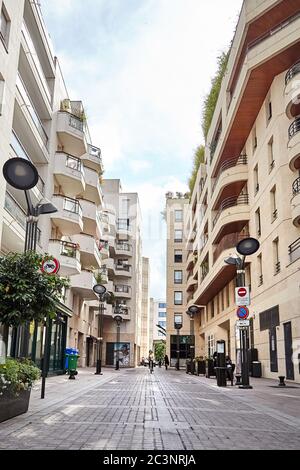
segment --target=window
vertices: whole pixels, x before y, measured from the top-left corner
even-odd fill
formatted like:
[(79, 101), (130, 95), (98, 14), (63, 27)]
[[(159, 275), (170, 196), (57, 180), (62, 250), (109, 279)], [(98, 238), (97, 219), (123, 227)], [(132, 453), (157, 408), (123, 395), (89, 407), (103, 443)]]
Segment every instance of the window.
[(277, 218), (278, 216), (278, 213), (276, 203), (276, 186), (274, 186), (270, 192), (271, 204), (271, 210), (272, 212), (271, 217), (273, 223)]
[(175, 242), (182, 242), (183, 240), (183, 231), (181, 230), (175, 230), (175, 234), (174, 239)]
[(224, 299), (224, 288), (221, 292), (221, 311), (224, 311), (225, 306)]
[(161, 327), (166, 328), (166, 321), (159, 321), (158, 323)]
[(269, 170), (269, 174), (272, 171), (275, 165), (274, 154), (274, 150), (273, 146), (274, 140), (273, 142), (273, 137), (272, 137), (268, 144), (268, 156)]
[(268, 95), (265, 106), (266, 108), (266, 117), (267, 125), (272, 118), (272, 114), (273, 114), (272, 110), (272, 106), (271, 97), (269, 96)]
[(175, 210), (175, 222), (182, 222), (183, 220), (183, 211), (181, 210)]
[(159, 312), (158, 316), (160, 317), (158, 318), (165, 318), (166, 316), (166, 312)]
[(183, 303), (183, 293), (178, 291), (176, 292), (174, 292), (174, 304), (177, 305), (182, 305)]
[(258, 273), (259, 275), (258, 284), (260, 287), (263, 283), (263, 279), (262, 262), (262, 254), (261, 254), (257, 257), (258, 265)]
[(129, 212), (130, 199), (122, 199), (121, 202), (121, 212), (124, 217), (128, 216)]
[(227, 284), (226, 289), (227, 305), (228, 308), (230, 305), (230, 286), (231, 285)]
[(182, 314), (178, 313), (175, 313), (174, 316), (174, 325), (181, 325), (182, 327), (183, 323), (183, 318)]
[(175, 250), (174, 257), (174, 262), (177, 263), (182, 263), (183, 261), (183, 259), (182, 250)]
[(214, 318), (215, 314), (214, 301), (213, 299), (211, 302), (211, 318)]
[(252, 132), (252, 138), (253, 154), (257, 148), (258, 144), (257, 136), (256, 132), (256, 128), (255, 126)]
[(3, 113), (4, 97), (5, 86), (5, 82), (1, 74), (0, 75), (0, 117)]
[(2, 4), (0, 22), (0, 37), (2, 41), (6, 48), (7, 50), (8, 48), (9, 39), (10, 27), (10, 19), (4, 4)]
[(174, 283), (177, 284), (182, 284), (183, 282), (183, 271), (174, 271)]
[(254, 169), (254, 190), (255, 194), (257, 194), (259, 190), (259, 186), (258, 171), (258, 165), (256, 165), (256, 167)]
[(208, 357), (211, 358), (212, 358), (215, 351), (215, 342), (214, 335), (209, 335), (208, 338)]
[(260, 237), (261, 235), (261, 218), (260, 209), (259, 207), (255, 213), (256, 226), (257, 236)]
[(159, 308), (161, 309), (165, 309), (167, 307), (166, 303), (159, 303)]
[(280, 272), (281, 268), (279, 256), (279, 238), (276, 238), (273, 242), (273, 250), (274, 268), (274, 275), (278, 274)]

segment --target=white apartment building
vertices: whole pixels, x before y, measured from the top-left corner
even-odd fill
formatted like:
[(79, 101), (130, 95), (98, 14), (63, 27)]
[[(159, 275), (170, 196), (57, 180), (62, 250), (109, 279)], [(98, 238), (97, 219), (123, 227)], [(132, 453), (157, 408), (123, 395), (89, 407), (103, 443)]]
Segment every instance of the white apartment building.
[(153, 346), (157, 342), (159, 342), (166, 339), (166, 335), (161, 332), (157, 325), (159, 325), (166, 330), (167, 326), (167, 307), (166, 300), (162, 299), (156, 300), (152, 298), (150, 300), (152, 312), (153, 320), (153, 340), (152, 338)]
[(214, 354), (216, 340), (226, 340), (226, 350), (235, 362), (237, 350), (240, 346), (236, 328), (236, 308), (234, 294), (236, 283), (236, 266), (225, 265), (224, 260), (234, 254), (237, 242), (250, 235), (260, 241), (260, 251), (246, 259), (246, 284), (251, 287), (250, 326), (248, 345), (252, 357), (261, 361), (263, 377), (275, 378), (282, 374), (289, 380), (300, 382), (300, 316), (299, 312), (300, 298), (300, 233), (299, 229), (300, 211), (300, 7), (299, 1), (283, 0), (245, 0), (241, 12), (231, 50), (227, 69), (206, 143), (205, 165), (201, 165), (191, 200), (189, 221), (187, 226), (189, 251), (186, 266), (189, 281), (186, 287), (189, 294), (186, 307), (193, 304), (203, 307), (196, 321), (196, 355), (206, 357)]
[[(104, 365), (113, 366), (116, 360), (116, 350), (121, 347), (121, 357), (125, 358), (120, 362), (120, 366), (133, 367), (139, 364), (141, 357), (142, 333), (142, 294), (143, 274), (141, 228), (141, 215), (138, 197), (137, 193), (123, 193), (120, 179), (103, 179), (103, 190), (105, 205), (105, 214), (111, 231), (106, 237), (109, 248), (109, 258), (105, 263), (108, 279), (108, 290), (113, 292), (116, 301), (116, 305), (125, 308), (126, 314), (122, 314), (123, 321), (120, 327), (120, 344), (116, 345), (116, 325), (113, 319), (114, 310), (111, 314), (111, 306), (107, 306), (107, 310), (104, 320), (104, 331), (103, 357)], [(147, 269), (143, 271), (147, 278)]]

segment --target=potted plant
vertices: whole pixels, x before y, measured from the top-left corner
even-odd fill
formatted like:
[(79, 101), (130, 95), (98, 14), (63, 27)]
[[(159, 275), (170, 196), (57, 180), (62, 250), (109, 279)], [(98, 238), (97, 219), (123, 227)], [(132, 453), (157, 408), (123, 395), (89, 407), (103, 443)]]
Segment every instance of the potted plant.
[(0, 364), (0, 422), (2, 422), (24, 413), (28, 411), (31, 389), (35, 381), (40, 378), (40, 369), (35, 366), (30, 360), (21, 360), (7, 359), (4, 364)]

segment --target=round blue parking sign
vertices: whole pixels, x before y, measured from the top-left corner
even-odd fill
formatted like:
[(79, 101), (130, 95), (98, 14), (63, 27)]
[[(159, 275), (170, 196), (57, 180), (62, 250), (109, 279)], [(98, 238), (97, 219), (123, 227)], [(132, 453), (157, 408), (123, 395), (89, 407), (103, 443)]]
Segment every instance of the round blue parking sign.
[(249, 314), (249, 310), (246, 306), (242, 306), (237, 309), (237, 317), (241, 320), (246, 320), (248, 318)]

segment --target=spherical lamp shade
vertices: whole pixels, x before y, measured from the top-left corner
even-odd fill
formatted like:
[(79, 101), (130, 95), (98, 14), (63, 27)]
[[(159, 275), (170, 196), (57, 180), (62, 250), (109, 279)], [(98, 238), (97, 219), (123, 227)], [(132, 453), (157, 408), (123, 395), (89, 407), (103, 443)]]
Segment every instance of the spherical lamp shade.
[(191, 315), (194, 315), (198, 313), (200, 309), (199, 308), (198, 306), (194, 305), (193, 305), (189, 307), (187, 313)]
[(106, 293), (106, 289), (103, 285), (97, 284), (93, 287), (93, 291), (98, 295), (102, 295)]
[(242, 256), (247, 256), (251, 255), (255, 253), (259, 250), (260, 244), (258, 240), (253, 238), (247, 238), (245, 239), (240, 241), (237, 246), (236, 248), (239, 254), (244, 255)]
[(23, 190), (29, 190), (36, 186), (38, 182), (39, 177), (38, 172), (36, 168), (30, 161), (20, 158), (14, 158), (7, 160), (3, 167), (3, 174), (5, 179), (10, 185), (16, 189)]

